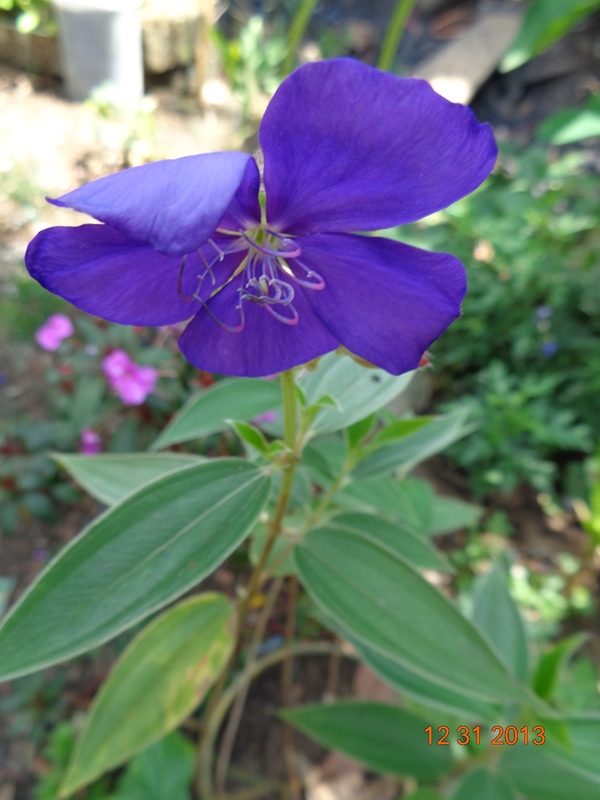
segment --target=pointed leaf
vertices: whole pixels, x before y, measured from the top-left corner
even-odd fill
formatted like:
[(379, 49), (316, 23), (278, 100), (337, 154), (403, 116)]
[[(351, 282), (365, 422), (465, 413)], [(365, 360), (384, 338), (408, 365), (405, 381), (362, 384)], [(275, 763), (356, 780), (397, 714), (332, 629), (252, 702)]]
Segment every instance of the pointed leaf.
[(533, 682), (534, 691), (542, 698), (548, 700), (552, 698), (560, 677), (561, 673), (576, 651), (580, 649), (589, 637), (589, 634), (579, 632), (572, 635), (560, 641), (541, 657), (538, 663)]
[(433, 503), (435, 495), (430, 485), (423, 480), (412, 478), (397, 480), (386, 477), (378, 477), (353, 481), (336, 495), (336, 501), (347, 507), (373, 513), (380, 513), (398, 520), (412, 531), (423, 536), (427, 535), (431, 524)]
[(261, 431), (257, 428), (247, 423), (234, 420), (226, 420), (233, 428), (242, 441), (262, 455), (265, 455), (268, 449), (268, 445)]
[(450, 571), (450, 567), (447, 561), (430, 545), (428, 541), (414, 534), (408, 529), (377, 516), (363, 513), (347, 513), (335, 516), (329, 521), (328, 526), (356, 531), (376, 543), (380, 543), (411, 563), (416, 569), (428, 569), (444, 571)]
[(500, 707), (477, 699), (432, 682), (426, 678), (363, 644), (352, 641), (363, 661), (385, 682), (401, 694), (405, 694), (416, 702), (448, 715), (456, 717), (461, 721), (484, 721), (494, 724), (499, 720)]
[(408, 373), (398, 376), (393, 376), (381, 369), (363, 367), (349, 357), (331, 353), (319, 359), (318, 367), (299, 381), (309, 406), (319, 402), (322, 397), (330, 396), (336, 404), (337, 408), (322, 408), (312, 422), (311, 429), (315, 434), (340, 430), (361, 420), (388, 403), (405, 389), (412, 378), (413, 373)]
[(568, 33), (573, 27), (600, 7), (600, 0), (534, 0), (528, 8), (519, 31), (500, 65), (500, 72), (508, 72), (522, 65)]
[(396, 442), (392, 441), (384, 444), (360, 460), (352, 472), (356, 478), (365, 478), (400, 470), (406, 474), (418, 464), (443, 450), (451, 444), (471, 432), (473, 428), (467, 421), (468, 411), (462, 410), (457, 413), (439, 417)]
[(268, 497), (270, 482), (263, 472), (249, 463), (236, 459), (223, 459), (183, 469), (148, 484), (99, 517), (56, 557), (4, 619), (0, 629), (0, 680), (31, 672), (81, 653), (106, 641), (183, 594), (213, 570), (239, 545), (256, 521)]
[(375, 543), (358, 533), (328, 527), (309, 531), (295, 551), (297, 569), (305, 588), (317, 603), (342, 624), (359, 641), (434, 682), (476, 698), (493, 702), (524, 699), (526, 693), (509, 676), (505, 667), (478, 632), (449, 601), (425, 580), (414, 568), (388, 548)]
[(417, 417), (413, 418), (396, 420), (380, 431), (366, 447), (364, 452), (370, 452), (376, 450), (382, 445), (401, 440), (433, 422), (437, 418), (433, 417)]
[(175, 416), (151, 446), (151, 450), (159, 450), (174, 444), (200, 438), (225, 430), (228, 426), (227, 419), (247, 421), (268, 411), (278, 408), (281, 404), (281, 392), (278, 382), (259, 379), (232, 379), (221, 380), (210, 388), (191, 398)]
[(234, 608), (226, 597), (216, 594), (203, 594), (188, 599), (168, 611), (145, 628), (129, 645), (116, 664), (92, 705), (62, 786), (61, 794), (65, 797), (164, 737), (189, 715), (201, 701), (224, 667), (233, 649)]
[(107, 505), (113, 505), (146, 483), (176, 470), (195, 464), (204, 463), (206, 459), (191, 455), (169, 453), (160, 455), (146, 454), (103, 454), (91, 456), (58, 453), (53, 455), (54, 460), (66, 469), (74, 480), (78, 483), (94, 498)]
[(437, 535), (451, 533), (462, 528), (471, 528), (478, 522), (482, 515), (483, 511), (481, 507), (457, 499), (444, 496), (436, 495), (432, 503), (431, 516), (428, 531), (429, 535)]
[(448, 772), (453, 764), (450, 748), (429, 746), (424, 729), (428, 723), (414, 714), (394, 706), (373, 702), (346, 701), (327, 705), (311, 705), (284, 711), (281, 716), (325, 746), (340, 751), (360, 761), (373, 770), (400, 776), (412, 776), (418, 779), (432, 780)]
[(495, 565), (488, 573), (479, 580), (474, 597), (472, 619), (474, 623), (490, 642), (500, 657), (517, 679), (524, 683), (528, 681), (528, 651), (527, 640), (522, 620), (515, 602), (509, 592), (505, 580), (499, 567)]

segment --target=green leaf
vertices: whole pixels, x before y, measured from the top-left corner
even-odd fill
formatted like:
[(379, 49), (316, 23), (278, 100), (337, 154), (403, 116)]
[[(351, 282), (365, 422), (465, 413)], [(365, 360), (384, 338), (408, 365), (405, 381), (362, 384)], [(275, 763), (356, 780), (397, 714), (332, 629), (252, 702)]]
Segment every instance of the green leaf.
[(428, 483), (420, 479), (410, 478), (401, 481), (386, 477), (355, 480), (335, 495), (335, 499), (341, 504), (350, 508), (372, 513), (381, 513), (400, 521), (412, 531), (424, 536), (428, 534), (432, 516), (432, 506), (434, 498), (434, 491)]
[(302, 455), (302, 462), (309, 470), (315, 482), (324, 487), (328, 485), (340, 475), (347, 453), (347, 447), (340, 437), (335, 435), (315, 438), (311, 443), (304, 448)]
[(363, 439), (370, 433), (377, 419), (377, 415), (373, 413), (349, 426), (346, 430), (348, 445), (351, 450), (358, 448)]
[(545, 744), (536, 746), (531, 743), (533, 733), (530, 728), (530, 741), (528, 745), (520, 744), (503, 750), (498, 770), (515, 789), (531, 800), (564, 800), (569, 797), (575, 800), (597, 800), (600, 796), (600, 715), (590, 715), (566, 720), (571, 746), (568, 752), (549, 736)]
[(511, 679), (505, 667), (478, 632), (443, 595), (432, 586), (409, 564), (386, 547), (375, 543), (358, 533), (328, 527), (309, 531), (295, 552), (296, 565), (303, 584), (316, 603), (338, 621), (359, 641), (435, 683), (485, 701), (497, 702), (524, 699), (524, 690)]
[(430, 485), (425, 481), (415, 478), (409, 478), (401, 480), (381, 476), (353, 481), (336, 495), (336, 499), (340, 504), (353, 509), (381, 513), (399, 520), (413, 532), (422, 536), (449, 533), (463, 527), (472, 527), (483, 513), (480, 507), (452, 498), (436, 495)]
[(499, 566), (495, 565), (488, 573), (479, 579), (473, 602), (472, 621), (488, 639), (511, 672), (520, 681), (525, 684), (528, 679), (528, 652), (527, 639), (519, 611), (509, 591)]
[(452, 800), (516, 800), (509, 786), (502, 777), (483, 768), (479, 768), (469, 773), (463, 778), (452, 797)]
[(453, 498), (435, 495), (432, 502), (430, 519), (428, 529), (429, 535), (435, 535), (451, 533), (462, 528), (471, 528), (478, 522), (482, 515), (483, 511), (481, 507)]
[(156, 743), (134, 758), (119, 781), (116, 794), (109, 800), (190, 800), (190, 786), (193, 778), (195, 755), (195, 748), (192, 742), (179, 732), (174, 731), (162, 740)]
[(562, 707), (572, 710), (574, 713), (591, 711), (600, 712), (599, 673), (598, 666), (590, 657), (579, 657), (560, 675), (554, 693), (555, 702)]
[(366, 450), (371, 451), (376, 449), (384, 444), (401, 440), (433, 422), (436, 417), (418, 417), (407, 419), (396, 420), (379, 432), (367, 446)]
[(234, 607), (226, 597), (216, 594), (203, 594), (187, 599), (152, 622), (130, 644), (120, 658), (92, 704), (61, 789), (61, 795), (66, 797), (107, 771), (124, 762), (163, 737), (187, 717), (201, 701), (224, 667), (234, 647), (233, 626)]
[(358, 651), (361, 659), (385, 682), (401, 694), (406, 695), (421, 705), (434, 709), (447, 715), (449, 714), (461, 721), (486, 721), (493, 724), (499, 720), (500, 707), (479, 700), (435, 683), (380, 653), (358, 642), (351, 640)]
[[(265, 568), (271, 568), (273, 564), (278, 564), (271, 573), (274, 577), (287, 576), (295, 573), (295, 564), (293, 554), (294, 549), (291, 545), (291, 541), (283, 536), (279, 536), (275, 542), (266, 563)], [(249, 554), (250, 561), (254, 567), (258, 564), (267, 540), (267, 530), (265, 525), (259, 523), (253, 531), (251, 536)]]
[(600, 0), (533, 0), (526, 12), (520, 30), (503, 58), (499, 68), (500, 72), (508, 72), (522, 65), (560, 39), (576, 25), (587, 17), (600, 7)]
[(335, 516), (328, 522), (328, 526), (356, 531), (375, 543), (380, 543), (390, 549), (396, 554), (410, 562), (413, 566), (419, 569), (430, 569), (444, 571), (451, 571), (449, 564), (427, 541), (413, 533), (408, 529), (377, 516), (361, 513), (348, 513)]
[(262, 471), (247, 462), (236, 459), (224, 459), (183, 469), (148, 484), (100, 516), (57, 556), (7, 616), (0, 627), (0, 681), (28, 673), (79, 654), (106, 641), (183, 594), (214, 570), (242, 541), (257, 519), (268, 497), (270, 482)]
[(571, 659), (575, 652), (580, 649), (590, 636), (588, 634), (579, 632), (572, 635), (560, 641), (541, 657), (538, 663), (533, 682), (534, 691), (543, 699), (548, 700), (552, 698), (563, 670)]
[(325, 705), (312, 705), (284, 711), (281, 716), (328, 748), (338, 750), (360, 761), (374, 770), (399, 776), (409, 776), (425, 780), (432, 780), (448, 772), (454, 763), (449, 748), (428, 746), (425, 729), (427, 723), (413, 714), (395, 706), (372, 702), (347, 701)]
[(472, 431), (473, 427), (467, 423), (468, 410), (462, 408), (459, 412), (437, 418), (397, 441), (386, 442), (375, 450), (370, 452), (358, 462), (352, 473), (355, 478), (365, 478), (400, 470), (406, 474), (418, 464), (443, 450), (448, 446)]
[(541, 139), (549, 142), (554, 145), (563, 145), (581, 141), (588, 138), (600, 136), (600, 97), (592, 96), (584, 108), (567, 109), (560, 111), (549, 118), (537, 129), (537, 134)]
[(228, 422), (233, 428), (242, 441), (262, 455), (265, 455), (269, 447), (261, 431), (247, 423), (234, 420), (228, 420)]
[(96, 499), (107, 505), (113, 505), (148, 482), (185, 467), (195, 464), (204, 463), (206, 459), (196, 456), (170, 453), (157, 455), (151, 454), (102, 454), (93, 456), (53, 453), (54, 460), (66, 469), (74, 480)]
[(281, 404), (281, 392), (278, 382), (259, 379), (238, 379), (232, 378), (220, 381), (210, 388), (191, 398), (175, 416), (151, 446), (150, 450), (159, 450), (174, 444), (200, 438), (225, 430), (228, 426), (227, 419), (234, 419), (246, 421), (266, 412), (278, 408)]
[(299, 383), (310, 406), (319, 402), (323, 396), (330, 396), (337, 405), (337, 408), (322, 408), (314, 418), (311, 428), (314, 434), (337, 431), (347, 427), (363, 419), (388, 403), (405, 389), (412, 378), (413, 373), (406, 373), (400, 376), (393, 376), (380, 369), (372, 369), (361, 366), (351, 358), (331, 353), (319, 359), (317, 370), (308, 373)]

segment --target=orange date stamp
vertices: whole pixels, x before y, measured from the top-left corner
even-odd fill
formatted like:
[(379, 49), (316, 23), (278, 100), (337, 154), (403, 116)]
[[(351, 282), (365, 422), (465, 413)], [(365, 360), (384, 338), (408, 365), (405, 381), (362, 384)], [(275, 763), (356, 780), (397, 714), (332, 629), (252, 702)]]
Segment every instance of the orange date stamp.
[[(492, 726), (490, 733), (490, 745), (497, 746), (513, 746), (520, 742), (526, 745), (531, 744), (539, 746), (544, 744), (546, 740), (544, 727), (540, 725), (530, 728), (526, 726), (519, 728), (513, 725), (505, 726)], [(440, 725), (435, 732), (432, 726), (425, 727), (424, 731), (427, 735), (427, 744), (450, 745), (453, 740), (459, 745), (464, 746), (471, 744), (480, 745), (482, 740), (481, 726), (467, 727), (469, 726), (458, 726), (454, 735), (448, 726)]]

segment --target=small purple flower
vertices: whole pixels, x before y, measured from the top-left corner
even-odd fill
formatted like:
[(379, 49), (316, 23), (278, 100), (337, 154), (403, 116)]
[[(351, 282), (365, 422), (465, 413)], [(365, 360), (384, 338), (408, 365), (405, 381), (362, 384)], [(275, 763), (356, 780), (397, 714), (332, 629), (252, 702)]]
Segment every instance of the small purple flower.
[(95, 455), (100, 453), (102, 449), (101, 442), (101, 437), (94, 431), (90, 428), (86, 428), (81, 431), (79, 448), (79, 452), (84, 455)]
[(542, 342), (540, 347), (543, 355), (546, 358), (550, 358), (554, 356), (559, 350), (559, 343), (555, 340), (547, 340)]
[(157, 371), (152, 366), (142, 366), (135, 363), (123, 350), (115, 350), (103, 359), (102, 366), (109, 385), (126, 405), (141, 405), (154, 390), (158, 375)]
[(349, 351), (395, 375), (416, 368), (428, 347), (458, 316), (466, 288), (464, 267), (454, 256), (428, 252), (381, 237), (356, 235), (413, 222), (441, 209), (474, 190), (492, 170), (498, 152), (490, 126), (479, 124), (470, 109), (444, 100), (425, 81), (397, 77), (347, 58), (303, 65), (281, 84), (268, 106), (258, 134), (265, 166), (262, 183), (257, 162), (249, 154), (218, 152), (141, 165), (88, 184), (50, 202), (89, 214), (105, 224), (50, 228), (39, 233), (27, 249), (26, 264), (34, 279), (80, 308), (116, 323), (156, 327), (175, 324), (193, 317), (178, 342), (187, 360), (203, 371), (240, 376), (266, 376), (302, 364), (344, 345)]
[(277, 418), (277, 413), (274, 411), (267, 411), (253, 418), (252, 422), (256, 425), (271, 423), (275, 422)]
[(35, 332), (35, 338), (38, 344), (44, 349), (48, 351), (53, 351), (57, 349), (63, 340), (74, 334), (74, 328), (72, 322), (66, 315), (59, 314), (55, 314), (50, 316), (42, 326)]
[(551, 306), (547, 305), (542, 305), (537, 307), (535, 316), (537, 321), (548, 320), (552, 315), (553, 311)]

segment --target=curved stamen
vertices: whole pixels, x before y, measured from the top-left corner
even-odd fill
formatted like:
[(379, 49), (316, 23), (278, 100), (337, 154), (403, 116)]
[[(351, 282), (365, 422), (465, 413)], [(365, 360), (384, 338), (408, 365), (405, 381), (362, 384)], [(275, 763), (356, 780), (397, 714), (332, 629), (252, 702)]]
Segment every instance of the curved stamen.
[(199, 296), (195, 295), (194, 298), (198, 300), (216, 324), (224, 330), (231, 333), (239, 333), (245, 328), (245, 317), (243, 307), (241, 301), (243, 299), (240, 294), (240, 303), (235, 307), (240, 313), (240, 323), (236, 326), (230, 326), (218, 319), (214, 313), (209, 307), (207, 303)]
[[(321, 275), (310, 269), (300, 261), (298, 259), (294, 259), (294, 265), (286, 265), (289, 267), (291, 274), (288, 274), (290, 278), (303, 287), (315, 290), (321, 290), (325, 288), (326, 284)], [(316, 282), (312, 282), (299, 277), (293, 272), (292, 267), (298, 265), (305, 273), (307, 279), (316, 278)]]
[(293, 314), (293, 318), (286, 317), (280, 314), (274, 309), (272, 305), (266, 304), (264, 307), (268, 312), (278, 320), (284, 324), (292, 326), (297, 324), (299, 320), (299, 315), (293, 305), (286, 306), (286, 308), (289, 308)]
[[(186, 303), (196, 299), (223, 330), (233, 333), (240, 333), (245, 328), (244, 300), (262, 305), (274, 318), (287, 325), (297, 325), (300, 316), (293, 304), (295, 293), (294, 284), (313, 290), (320, 290), (326, 287), (323, 277), (298, 259), (303, 250), (291, 238), (268, 228), (232, 231), (218, 228), (215, 233), (235, 237), (227, 244), (210, 237), (197, 252), (204, 268), (203, 272), (197, 275), (198, 284), (194, 294), (184, 295), (183, 282), (187, 256), (182, 259), (177, 282), (177, 293)], [(218, 319), (201, 295), (203, 284), (208, 275), (213, 288), (208, 297), (208, 301), (239, 277), (238, 300), (235, 307), (240, 316), (240, 322), (235, 325), (229, 325)], [(216, 264), (225, 261), (225, 257), (241, 251), (247, 251), (238, 266), (225, 276), (213, 269)], [(266, 237), (265, 244), (257, 242), (258, 237)], [(213, 257), (209, 248), (215, 253)]]
[(183, 291), (182, 284), (183, 275), (187, 259), (187, 253), (183, 257), (181, 265), (179, 270), (177, 282), (177, 293), (180, 299), (185, 302), (190, 302), (195, 299), (196, 299), (196, 295), (200, 289), (201, 283), (198, 287), (194, 293), (190, 295), (185, 295)]

